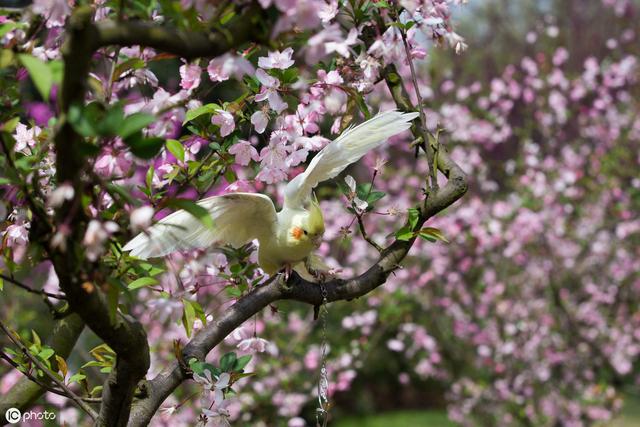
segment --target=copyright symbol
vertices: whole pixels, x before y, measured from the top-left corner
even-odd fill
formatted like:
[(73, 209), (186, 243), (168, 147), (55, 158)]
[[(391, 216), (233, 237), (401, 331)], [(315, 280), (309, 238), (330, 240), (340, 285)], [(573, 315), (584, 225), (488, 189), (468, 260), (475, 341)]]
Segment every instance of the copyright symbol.
[(9, 408), (5, 413), (5, 417), (8, 423), (11, 424), (15, 424), (19, 422), (21, 418), (21, 413), (19, 409), (15, 408)]

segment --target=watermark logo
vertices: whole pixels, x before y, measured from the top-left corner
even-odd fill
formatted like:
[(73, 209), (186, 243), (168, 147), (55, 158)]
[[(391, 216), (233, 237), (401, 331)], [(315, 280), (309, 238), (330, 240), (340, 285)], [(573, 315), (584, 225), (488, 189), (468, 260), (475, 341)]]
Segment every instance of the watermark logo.
[(6, 421), (10, 424), (16, 424), (21, 421), (24, 422), (32, 420), (56, 420), (56, 414), (52, 412), (46, 411), (30, 411), (22, 413), (18, 408), (9, 408), (5, 413), (5, 417)]
[(22, 415), (20, 410), (16, 408), (9, 408), (5, 413), (5, 417), (7, 422), (10, 424), (15, 424), (19, 422), (21, 418)]

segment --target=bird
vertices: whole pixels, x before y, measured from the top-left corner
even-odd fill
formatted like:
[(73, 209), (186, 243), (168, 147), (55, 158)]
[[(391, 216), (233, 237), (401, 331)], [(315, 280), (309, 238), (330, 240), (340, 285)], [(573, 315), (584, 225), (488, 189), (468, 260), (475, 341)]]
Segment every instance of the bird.
[(320, 246), (325, 229), (323, 213), (313, 190), (320, 182), (334, 178), (351, 164), (356, 162), (368, 152), (382, 145), (387, 139), (408, 129), (418, 113), (403, 113), (396, 110), (389, 110), (380, 113), (365, 122), (347, 129), (315, 155), (305, 170), (285, 185), (283, 207), (279, 212), (269, 196), (258, 193), (234, 192), (202, 199), (196, 203), (207, 210), (213, 221), (213, 227), (207, 226), (199, 219), (185, 210), (179, 210), (165, 217), (129, 241), (123, 248), (133, 256), (143, 259), (164, 256), (173, 252), (199, 248), (219, 247), (225, 244), (238, 248), (254, 240), (258, 240), (258, 264), (269, 277), (283, 270), (287, 275), (293, 270), (312, 271), (312, 261), (319, 258), (312, 253)]

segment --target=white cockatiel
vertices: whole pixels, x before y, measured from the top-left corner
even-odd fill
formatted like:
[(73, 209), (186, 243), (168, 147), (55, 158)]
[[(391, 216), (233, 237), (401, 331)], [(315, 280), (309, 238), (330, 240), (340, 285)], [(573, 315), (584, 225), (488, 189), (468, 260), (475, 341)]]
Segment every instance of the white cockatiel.
[(348, 129), (321, 150), (311, 161), (305, 172), (297, 176), (286, 185), (283, 209), (277, 212), (271, 199), (267, 195), (251, 193), (232, 193), (206, 198), (196, 203), (209, 211), (214, 223), (213, 228), (207, 227), (191, 214), (181, 210), (166, 217), (127, 243), (123, 249), (142, 259), (163, 256), (175, 251), (228, 244), (234, 247), (239, 247), (257, 238), (259, 244), (259, 265), (267, 274), (272, 275), (284, 267), (289, 269), (307, 259), (320, 244), (324, 230), (323, 215), (312, 191), (318, 183), (335, 177), (349, 165), (357, 161), (369, 151), (384, 143), (388, 138), (408, 129), (412, 120), (417, 117), (419, 113), (403, 113), (393, 110), (380, 113), (371, 119), (355, 127)]

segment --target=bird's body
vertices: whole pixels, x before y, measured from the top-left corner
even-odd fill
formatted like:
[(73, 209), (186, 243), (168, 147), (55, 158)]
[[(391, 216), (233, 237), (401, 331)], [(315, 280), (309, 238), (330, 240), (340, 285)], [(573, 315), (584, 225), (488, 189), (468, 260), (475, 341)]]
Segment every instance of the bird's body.
[(237, 247), (257, 238), (259, 244), (259, 264), (266, 274), (272, 275), (284, 267), (291, 267), (306, 260), (320, 244), (324, 229), (324, 219), (318, 203), (311, 190), (320, 182), (335, 177), (350, 164), (358, 160), (367, 152), (383, 143), (388, 138), (409, 128), (411, 122), (418, 114), (387, 111), (358, 126), (346, 131), (317, 154), (304, 172), (288, 183), (285, 189), (285, 201), (282, 209), (277, 213), (274, 204), (268, 196), (254, 193), (232, 193), (203, 199), (197, 203), (208, 210), (214, 222), (214, 228), (208, 228), (192, 215), (184, 211), (176, 211), (130, 241), (123, 249), (143, 259), (165, 255), (174, 251), (225, 244)]

